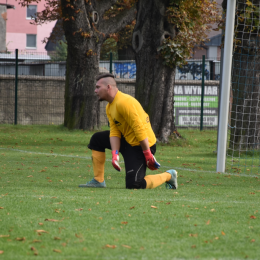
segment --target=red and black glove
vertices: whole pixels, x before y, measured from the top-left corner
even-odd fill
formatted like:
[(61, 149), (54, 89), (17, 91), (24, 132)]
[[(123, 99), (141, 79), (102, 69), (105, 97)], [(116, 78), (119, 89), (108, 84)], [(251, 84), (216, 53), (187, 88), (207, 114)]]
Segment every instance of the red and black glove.
[(119, 164), (119, 154), (118, 150), (112, 150), (112, 164), (114, 168), (118, 171), (121, 171), (121, 168)]
[(160, 164), (157, 162), (150, 149), (143, 151), (146, 161), (147, 167), (151, 170), (156, 170), (160, 168)]

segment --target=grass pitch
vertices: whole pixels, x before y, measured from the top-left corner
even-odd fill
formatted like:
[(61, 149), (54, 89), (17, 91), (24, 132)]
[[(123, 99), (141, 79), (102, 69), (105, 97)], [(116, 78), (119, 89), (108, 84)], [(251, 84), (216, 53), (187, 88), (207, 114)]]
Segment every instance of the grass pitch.
[[(179, 130), (185, 140), (172, 140), (170, 145), (158, 145), (156, 158), (161, 164), (160, 172), (173, 168), (177, 169), (179, 189), (175, 190), (166, 190), (164, 185), (152, 190), (125, 190), (124, 172), (118, 173), (111, 165), (111, 154), (108, 150), (105, 172), (107, 189), (99, 189), (77, 188), (78, 184), (84, 183), (93, 177), (91, 162), (91, 151), (86, 147), (93, 132), (71, 131), (59, 126), (20, 126), (0, 125), (0, 160), (1, 164), (0, 179), (0, 259), (143, 259), (259, 259), (260, 249), (260, 200), (260, 183), (257, 175), (249, 174), (216, 174), (216, 145), (217, 131)], [(146, 174), (154, 174), (149, 169)]]

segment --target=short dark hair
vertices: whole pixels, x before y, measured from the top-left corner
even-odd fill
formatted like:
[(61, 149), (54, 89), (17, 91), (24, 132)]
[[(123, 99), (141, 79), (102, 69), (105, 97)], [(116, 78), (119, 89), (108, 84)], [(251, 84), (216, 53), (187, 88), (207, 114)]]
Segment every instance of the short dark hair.
[(113, 74), (109, 73), (99, 73), (96, 77), (96, 81), (100, 80), (102, 78), (107, 78), (108, 77), (115, 78)]

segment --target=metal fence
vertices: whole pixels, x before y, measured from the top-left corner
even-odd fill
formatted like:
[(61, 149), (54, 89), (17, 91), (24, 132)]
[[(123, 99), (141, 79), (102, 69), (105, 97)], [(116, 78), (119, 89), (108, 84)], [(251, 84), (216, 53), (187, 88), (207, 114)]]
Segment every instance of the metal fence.
[[(18, 53), (18, 57), (15, 56), (15, 52), (4, 53), (0, 53), (0, 123), (12, 124), (16, 122), (19, 124), (63, 124), (64, 118), (64, 96), (65, 82), (66, 62), (62, 61), (52, 60), (52, 56), (44, 54), (24, 51)], [(181, 67), (176, 68), (176, 79), (174, 93), (174, 106), (175, 122), (178, 127), (199, 127), (201, 102), (201, 90), (202, 68), (203, 70), (202, 60), (191, 60)], [(216, 60), (212, 59), (205, 61), (204, 80), (205, 78), (204, 119), (203, 117), (204, 126), (217, 127), (218, 89), (218, 81), (220, 74), (220, 62)], [(135, 61), (131, 60), (111, 60), (109, 61), (100, 61), (99, 67), (100, 71), (111, 72), (115, 75), (119, 89), (123, 92), (135, 96), (135, 86), (136, 68)], [(101, 115), (100, 119), (102, 125), (107, 124), (107, 119), (105, 113), (105, 103), (101, 101)], [(15, 86), (16, 58), (18, 62), (18, 85), (16, 90)]]
[[(202, 80), (202, 72), (203, 68), (202, 63), (202, 59), (199, 60), (197, 59), (187, 61), (187, 64), (183, 64), (181, 67), (177, 67), (175, 74), (176, 74), (175, 79), (178, 80)], [(112, 72), (116, 78), (123, 78), (136, 79), (136, 65), (134, 60), (113, 60), (112, 65)], [(214, 59), (210, 59), (205, 61), (205, 80), (219, 80), (220, 76), (220, 61)], [(110, 72), (110, 66), (111, 66), (109, 61), (101, 61), (99, 66), (102, 71)]]

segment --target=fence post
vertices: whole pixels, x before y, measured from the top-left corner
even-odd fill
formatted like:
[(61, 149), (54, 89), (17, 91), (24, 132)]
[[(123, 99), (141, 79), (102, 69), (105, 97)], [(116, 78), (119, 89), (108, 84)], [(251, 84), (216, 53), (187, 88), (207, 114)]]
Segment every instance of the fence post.
[(18, 99), (18, 49), (15, 49), (15, 104), (14, 119), (14, 124), (17, 125), (17, 113), (18, 103), (17, 105)]
[(112, 52), (110, 52), (110, 72), (112, 75)]
[(203, 58), (202, 65), (202, 78), (201, 93), (201, 107), (200, 122), (200, 131), (204, 130), (203, 129), (203, 113), (204, 97), (204, 83), (205, 67), (205, 55), (203, 55), (202, 58)]

